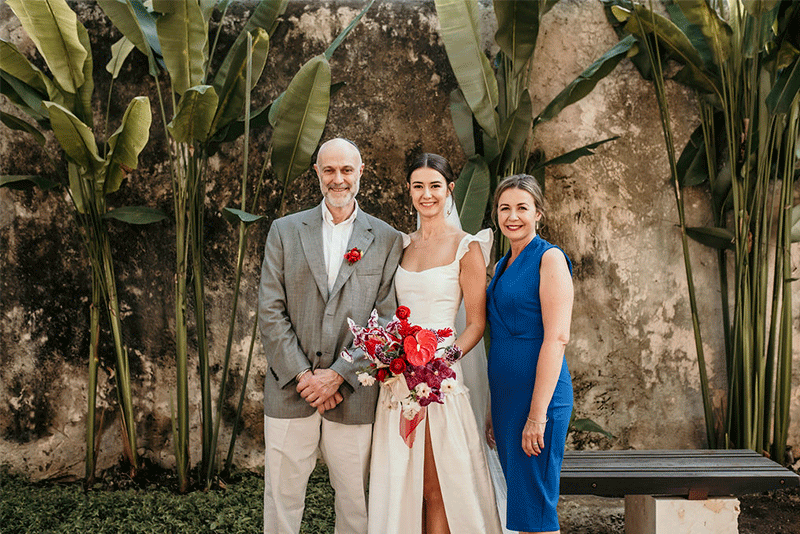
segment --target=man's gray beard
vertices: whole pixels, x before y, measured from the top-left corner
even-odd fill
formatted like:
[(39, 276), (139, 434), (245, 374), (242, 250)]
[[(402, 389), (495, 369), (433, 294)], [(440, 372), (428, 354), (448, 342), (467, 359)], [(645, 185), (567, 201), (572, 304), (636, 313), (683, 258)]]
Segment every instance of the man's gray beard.
[(340, 202), (334, 201), (327, 193), (323, 188), (322, 184), (320, 184), (323, 196), (328, 205), (335, 208), (343, 208), (347, 206), (354, 200), (356, 196), (359, 191), (359, 184), (355, 184), (354, 191), (350, 194), (344, 199)]

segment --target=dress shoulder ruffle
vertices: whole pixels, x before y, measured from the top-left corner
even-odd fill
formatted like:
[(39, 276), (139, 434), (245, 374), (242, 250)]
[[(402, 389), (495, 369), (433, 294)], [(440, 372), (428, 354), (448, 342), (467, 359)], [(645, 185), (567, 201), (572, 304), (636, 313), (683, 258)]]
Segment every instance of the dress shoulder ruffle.
[(488, 265), (490, 259), (491, 249), (493, 241), (493, 234), (492, 230), (487, 228), (479, 231), (478, 233), (474, 235), (468, 234), (464, 236), (459, 244), (456, 254), (456, 260), (460, 261), (469, 249), (469, 245), (473, 242), (477, 242), (479, 244), (483, 257), (485, 265)]

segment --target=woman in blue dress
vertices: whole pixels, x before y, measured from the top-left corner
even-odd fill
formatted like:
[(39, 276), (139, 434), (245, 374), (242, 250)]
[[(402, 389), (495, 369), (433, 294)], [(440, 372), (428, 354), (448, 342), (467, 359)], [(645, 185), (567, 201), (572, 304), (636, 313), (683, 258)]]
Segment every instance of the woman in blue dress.
[(572, 385), (564, 353), (569, 336), (573, 296), (570, 260), (562, 250), (537, 236), (537, 226), (543, 215), (543, 195), (534, 177), (527, 175), (516, 175), (504, 179), (497, 188), (493, 205), (499, 228), (509, 241), (511, 250), (496, 266), (495, 275), (487, 290), (487, 316), (490, 326), (491, 342), (488, 366), (490, 393), (490, 415), (487, 419), (487, 436), (495, 442), (508, 487), (507, 529), (529, 533), (560, 532), (556, 510), (559, 494), (560, 472), (573, 401)]

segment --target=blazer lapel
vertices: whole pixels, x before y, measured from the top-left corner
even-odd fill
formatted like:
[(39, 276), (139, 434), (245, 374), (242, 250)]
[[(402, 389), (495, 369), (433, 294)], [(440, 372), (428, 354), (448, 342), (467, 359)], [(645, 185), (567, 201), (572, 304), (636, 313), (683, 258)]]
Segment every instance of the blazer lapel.
[[(362, 252), (362, 255), (366, 255), (367, 250), (374, 239), (371, 226), (364, 212), (359, 209), (357, 216), (353, 224), (353, 229), (347, 247), (348, 251), (355, 247)], [(356, 267), (356, 263), (350, 263), (344, 260), (339, 270), (336, 281), (330, 293), (329, 298), (333, 297), (343, 287), (354, 271)]]
[(317, 207), (308, 211), (302, 222), (299, 232), (304, 254), (315, 281), (323, 297), (327, 297), (328, 293), (327, 270), (325, 265), (322, 235), (322, 219), (321, 206)]

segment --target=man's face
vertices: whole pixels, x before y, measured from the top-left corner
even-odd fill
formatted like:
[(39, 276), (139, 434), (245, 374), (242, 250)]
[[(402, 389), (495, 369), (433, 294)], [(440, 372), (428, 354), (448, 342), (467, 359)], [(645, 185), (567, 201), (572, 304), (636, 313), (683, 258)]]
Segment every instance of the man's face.
[(336, 208), (345, 208), (353, 202), (359, 189), (359, 183), (363, 168), (357, 149), (345, 141), (331, 142), (323, 146), (318, 155), (317, 162), (314, 166), (320, 181), (320, 189), (329, 207)]

